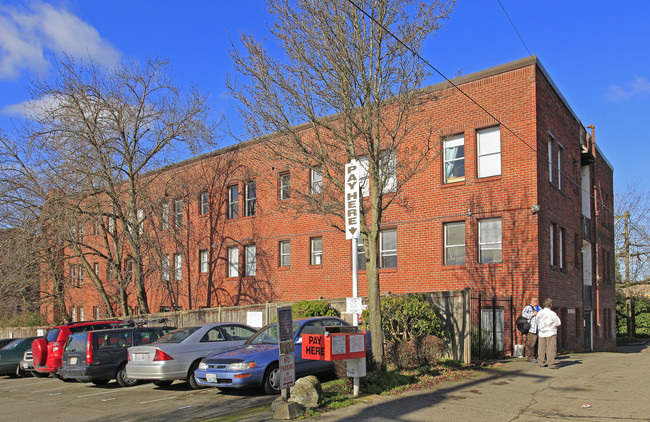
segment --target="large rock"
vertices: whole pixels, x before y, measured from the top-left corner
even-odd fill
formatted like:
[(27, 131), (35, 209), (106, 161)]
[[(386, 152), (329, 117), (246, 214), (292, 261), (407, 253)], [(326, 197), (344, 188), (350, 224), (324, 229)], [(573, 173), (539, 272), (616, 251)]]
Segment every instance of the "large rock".
[(294, 402), (299, 404), (306, 408), (316, 408), (322, 403), (323, 391), (319, 381), (314, 375), (298, 379), (293, 387), (290, 388), (290, 395), (289, 402)]

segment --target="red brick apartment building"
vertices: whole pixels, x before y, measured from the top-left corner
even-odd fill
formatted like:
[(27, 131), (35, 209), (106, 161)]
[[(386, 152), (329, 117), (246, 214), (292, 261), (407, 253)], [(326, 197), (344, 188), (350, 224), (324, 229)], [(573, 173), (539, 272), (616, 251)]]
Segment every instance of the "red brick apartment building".
[[(408, 208), (393, 206), (386, 211), (382, 228), (380, 281), (382, 294), (470, 289), (471, 293), (512, 298), (517, 313), (533, 297), (551, 297), (563, 323), (558, 337), (564, 349), (608, 350), (615, 345), (613, 169), (595, 145), (594, 128), (582, 124), (538, 60), (534, 56), (454, 79), (453, 83), (492, 114), (493, 118), (449, 83), (441, 83), (424, 89), (439, 94), (427, 109), (441, 142), (441, 152), (432, 164), (408, 182), (403, 193), (411, 200)], [(156, 311), (323, 298), (351, 297), (351, 242), (320, 217), (287, 208), (293, 186), (312, 179), (308, 170), (292, 168), (287, 161), (265, 159), (265, 139), (253, 140), (162, 169), (155, 185), (155, 206), (145, 211), (144, 232), (155, 232), (156, 252), (162, 264), (151, 265), (146, 276), (150, 309)], [(66, 303), (75, 319), (105, 317), (105, 307), (91, 283), (80, 283), (83, 271), (72, 258), (66, 268), (75, 288), (66, 288)], [(109, 282), (112, 276), (106, 262), (90, 257), (95, 272)], [(367, 294), (363, 269), (359, 277), (360, 296)]]

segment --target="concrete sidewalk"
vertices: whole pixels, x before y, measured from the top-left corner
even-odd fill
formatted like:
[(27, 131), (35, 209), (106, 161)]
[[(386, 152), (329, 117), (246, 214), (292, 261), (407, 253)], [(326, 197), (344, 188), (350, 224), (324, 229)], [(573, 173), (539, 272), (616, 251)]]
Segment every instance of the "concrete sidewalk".
[(555, 370), (540, 367), (523, 359), (509, 359), (498, 365), (470, 378), (454, 382), (446, 382), (429, 389), (409, 392), (399, 396), (369, 398), (367, 402), (311, 418), (320, 421), (538, 421), (561, 420), (584, 421), (650, 421), (650, 347), (647, 341), (639, 344), (620, 347), (618, 353), (574, 353), (558, 357), (559, 369)]

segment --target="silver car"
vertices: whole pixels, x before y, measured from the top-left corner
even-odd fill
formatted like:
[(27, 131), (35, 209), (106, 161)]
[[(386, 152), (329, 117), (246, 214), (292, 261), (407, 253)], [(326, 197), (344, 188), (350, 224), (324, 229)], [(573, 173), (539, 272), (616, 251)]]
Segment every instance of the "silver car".
[(203, 358), (209, 355), (224, 351), (240, 346), (255, 333), (256, 329), (244, 324), (234, 323), (210, 323), (201, 325), (179, 328), (162, 337), (149, 345), (134, 346), (128, 348), (128, 362), (126, 366), (127, 377), (140, 380), (152, 380), (155, 385), (163, 387), (171, 385), (174, 380), (186, 380), (193, 389), (201, 388), (194, 379), (194, 372)]

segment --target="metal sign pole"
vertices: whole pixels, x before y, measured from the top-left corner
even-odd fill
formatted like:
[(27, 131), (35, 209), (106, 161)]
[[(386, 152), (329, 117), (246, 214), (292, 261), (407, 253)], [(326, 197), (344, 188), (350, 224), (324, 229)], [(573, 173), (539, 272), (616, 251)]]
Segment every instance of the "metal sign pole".
[[(352, 240), (352, 278), (353, 298), (358, 298), (358, 237), (354, 237)], [(353, 326), (358, 326), (358, 321), (359, 317), (356, 311), (353, 315)]]

